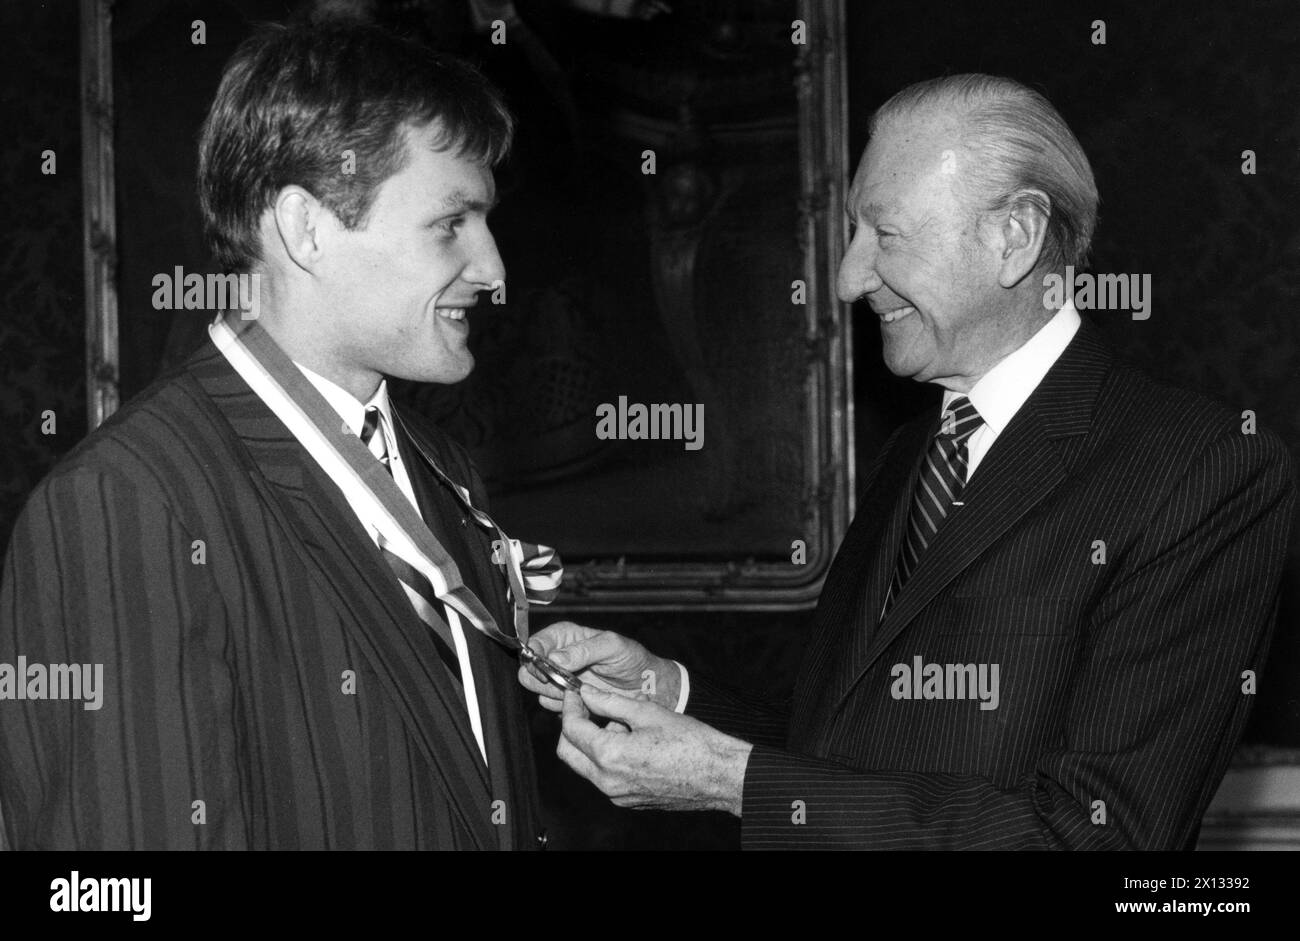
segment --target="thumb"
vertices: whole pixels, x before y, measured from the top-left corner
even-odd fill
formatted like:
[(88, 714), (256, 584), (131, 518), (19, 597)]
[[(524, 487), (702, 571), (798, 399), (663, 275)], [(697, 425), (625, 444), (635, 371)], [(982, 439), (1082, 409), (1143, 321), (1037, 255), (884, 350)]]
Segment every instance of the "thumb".
[(601, 661), (601, 652), (593, 648), (590, 638), (582, 638), (554, 649), (549, 655), (549, 659), (558, 665), (575, 672), (591, 667)]
[(582, 700), (592, 714), (619, 720), (631, 730), (653, 724), (658, 706), (648, 701), (636, 700), (615, 692), (609, 692), (584, 682), (581, 689)]

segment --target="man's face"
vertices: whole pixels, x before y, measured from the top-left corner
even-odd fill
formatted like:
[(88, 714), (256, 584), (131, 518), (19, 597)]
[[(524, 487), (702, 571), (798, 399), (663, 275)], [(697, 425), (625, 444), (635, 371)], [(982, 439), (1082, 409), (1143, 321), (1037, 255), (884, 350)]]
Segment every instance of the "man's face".
[(470, 308), (477, 303), (477, 293), (504, 279), (505, 271), (486, 220), (496, 194), (490, 169), (451, 151), (434, 151), (438, 128), (431, 125), (408, 131), (406, 166), (379, 186), (364, 227), (351, 232), (334, 226), (327, 263), (320, 268), (321, 296), (328, 298), (332, 351), (344, 367), (424, 382), (453, 383), (468, 377), (475, 362), (467, 346)]
[(883, 122), (867, 148), (851, 187), (846, 207), (854, 232), (838, 272), (837, 291), (842, 301), (866, 300), (880, 319), (885, 363), (894, 374), (965, 391), (996, 359), (998, 306), (997, 255), (985, 232), (978, 231), (976, 216), (958, 185), (968, 157), (959, 147), (957, 126), (941, 114), (905, 117)]

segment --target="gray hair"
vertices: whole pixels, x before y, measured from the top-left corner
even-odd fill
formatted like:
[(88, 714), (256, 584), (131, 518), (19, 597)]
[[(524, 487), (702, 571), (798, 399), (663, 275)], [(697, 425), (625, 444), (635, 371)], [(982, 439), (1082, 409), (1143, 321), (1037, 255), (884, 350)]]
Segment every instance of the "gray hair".
[[(883, 121), (903, 117), (926, 108), (943, 109), (957, 118), (962, 126), (962, 146), (974, 156), (962, 181), (983, 212), (1006, 211), (1018, 197), (1031, 201), (1049, 219), (1040, 266), (1056, 268), (1069, 264), (1079, 267), (1085, 265), (1097, 218), (1098, 195), (1091, 167), (1078, 140), (1045, 96), (1012, 79), (981, 74), (962, 74), (923, 81), (898, 92), (873, 113), (869, 126), (872, 137)], [(1026, 188), (1046, 193), (1049, 204), (1031, 194), (1022, 193)]]

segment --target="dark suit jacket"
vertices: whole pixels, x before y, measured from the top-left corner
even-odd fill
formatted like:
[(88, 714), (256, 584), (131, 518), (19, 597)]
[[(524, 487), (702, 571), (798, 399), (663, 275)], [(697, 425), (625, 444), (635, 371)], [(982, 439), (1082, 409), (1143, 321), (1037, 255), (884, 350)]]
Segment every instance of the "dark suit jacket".
[[(525, 704), (513, 657), (467, 628), (490, 757), (485, 768), (462, 705), (452, 698), (433, 641), (340, 491), (209, 342), (178, 373), (157, 383), (77, 447), (34, 491), (13, 532), (0, 591), (0, 661), (103, 663), (106, 692), (99, 712), (75, 702), (0, 702), (0, 796), (9, 843), (19, 848), (530, 848), (536, 845), (539, 812)], [(490, 564), (491, 541), (423, 467), (409, 446), (401, 443), (424, 516), (460, 567), (466, 581), (503, 626), (511, 623), (503, 574)], [(462, 448), (411, 414), (406, 423), (483, 506), (484, 489)], [(345, 692), (346, 671), (353, 671), (355, 692)]]
[[(866, 476), (859, 508), (825, 582), (808, 650), (790, 702), (778, 705), (727, 690), (696, 676), (687, 712), (755, 744), (744, 782), (742, 840), (746, 848), (1183, 848), (1189, 845), (1242, 733), (1253, 696), (1243, 693), (1243, 671), (1263, 669), (1293, 509), (1294, 485), (1285, 447), (1269, 432), (1243, 434), (1243, 417), (1191, 393), (1161, 385), (1114, 358), (1087, 322), (994, 444), (964, 490), (965, 506), (950, 516), (882, 623), (878, 617), (899, 549), (918, 468), (939, 419), (930, 413), (896, 431)], [(984, 712), (974, 700), (894, 699), (892, 668), (919, 655), (926, 664), (999, 664), (1000, 705)]]

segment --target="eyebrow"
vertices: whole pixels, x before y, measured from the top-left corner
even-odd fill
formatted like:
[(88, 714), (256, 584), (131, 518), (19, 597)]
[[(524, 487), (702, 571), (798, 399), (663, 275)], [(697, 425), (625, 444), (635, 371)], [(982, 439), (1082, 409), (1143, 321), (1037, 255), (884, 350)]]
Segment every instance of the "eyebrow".
[(481, 199), (472, 198), (463, 190), (457, 189), (443, 202), (440, 211), (450, 214), (471, 211), (480, 211), (486, 214), (492, 210), (498, 203), (498, 198), (495, 194), (490, 201)]
[[(872, 202), (863, 207), (863, 212), (860, 218), (869, 219), (875, 219), (884, 214), (898, 211), (898, 206), (892, 203), (886, 204)], [(853, 219), (855, 215), (851, 201), (846, 199), (844, 209), (846, 216)]]

